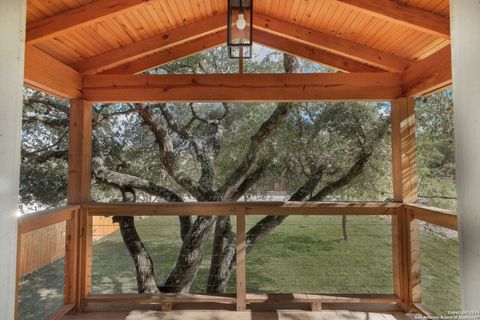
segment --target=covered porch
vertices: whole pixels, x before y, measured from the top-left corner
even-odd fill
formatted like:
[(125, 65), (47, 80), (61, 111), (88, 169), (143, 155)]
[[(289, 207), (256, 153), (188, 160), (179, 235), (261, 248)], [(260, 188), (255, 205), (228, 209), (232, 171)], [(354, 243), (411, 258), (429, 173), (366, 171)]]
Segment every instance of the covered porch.
[[(479, 187), (478, 117), (480, 113), (475, 104), (480, 84), (475, 76), (480, 70), (480, 62), (476, 54), (480, 49), (480, 4), (473, 0), (405, 1), (257, 1), (254, 7), (253, 38), (256, 43), (335, 68), (336, 73), (292, 74), (244, 73), (243, 60), (239, 61), (238, 74), (145, 74), (148, 70), (223, 44), (227, 39), (227, 1), (150, 1), (118, 0), (77, 1), (7, 0), (0, 5), (0, 35), (7, 48), (1, 54), (0, 94), (5, 116), (0, 120), (0, 147), (7, 151), (0, 154), (2, 186), (0, 234), (7, 239), (0, 244), (1, 261), (5, 261), (5, 271), (0, 277), (0, 297), (7, 307), (0, 310), (0, 319), (13, 319), (18, 298), (18, 266), (22, 257), (19, 244), (27, 233), (61, 223), (65, 223), (64, 304), (59, 310), (51, 310), (51, 319), (410, 319), (418, 315), (431, 315), (429, 308), (422, 303), (422, 276), (420, 270), (420, 224), (424, 223), (459, 233), (461, 244), (462, 304), (465, 311), (480, 310), (480, 301), (475, 293), (479, 285), (479, 218), (475, 209)], [(92, 107), (93, 103), (214, 102), (299, 102), (304, 101), (390, 101), (393, 202), (268, 202), (175, 202), (120, 204), (91, 202), (92, 168)], [(158, 294), (99, 294), (92, 291), (94, 217), (123, 217), (227, 217), (234, 221), (234, 292), (225, 294), (162, 293)], [(346, 216), (360, 222), (380, 221), (388, 234), (391, 292), (348, 293), (294, 292), (276, 294), (250, 291), (248, 273), (249, 221), (258, 217), (306, 217), (313, 219)], [(67, 206), (16, 218), (17, 207), (22, 84), (70, 101)], [(414, 98), (436, 92), (452, 85), (452, 59), (455, 96), (457, 175), (459, 214), (446, 210), (418, 205)], [(375, 256), (363, 256), (360, 264), (374, 261)], [(302, 274), (302, 262), (296, 270), (291, 275)]]

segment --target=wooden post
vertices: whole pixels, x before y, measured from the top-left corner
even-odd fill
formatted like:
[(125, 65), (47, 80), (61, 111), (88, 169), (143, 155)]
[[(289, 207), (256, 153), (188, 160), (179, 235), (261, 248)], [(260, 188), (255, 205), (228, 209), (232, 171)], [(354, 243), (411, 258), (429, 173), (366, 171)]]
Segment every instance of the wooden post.
[(81, 204), (90, 201), (91, 177), (92, 139), (92, 108), (91, 104), (84, 100), (71, 100), (70, 105), (69, 147), (68, 158), (68, 177), (67, 198), (68, 204)]
[[(417, 197), (416, 154), (414, 97), (400, 98), (393, 101), (391, 113), (392, 119), (392, 170), (394, 201), (406, 203), (416, 203)], [(402, 208), (396, 211), (396, 215), (392, 224), (392, 233), (394, 277), (394, 291), (402, 300), (402, 306), (405, 310), (409, 310), (413, 304), (421, 302), (420, 266), (419, 222), (413, 221), (412, 216), (406, 209)]]
[(237, 238), (236, 249), (236, 311), (246, 311), (246, 241), (245, 243), (246, 224), (245, 207), (237, 207), (236, 224), (236, 234)]
[(78, 273), (78, 263), (77, 259), (78, 255), (78, 222), (80, 210), (74, 210), (72, 220), (66, 221), (65, 234), (65, 261), (64, 284), (64, 304), (76, 304), (77, 282), (76, 278)]
[(403, 284), (402, 281), (403, 277), (402, 273), (403, 273), (402, 263), (403, 259), (402, 250), (403, 246), (401, 245), (402, 241), (401, 216), (402, 218), (401, 212), (402, 208), (398, 209), (392, 209), (395, 213), (391, 215), (392, 233), (392, 255), (393, 277), (393, 282), (394, 294), (399, 297), (402, 297)]
[[(92, 149), (92, 107), (90, 103), (84, 100), (71, 100), (70, 105), (70, 109), (68, 179), (67, 200), (69, 204), (84, 204), (90, 200), (91, 190), (91, 171)], [(86, 298), (90, 291), (91, 270), (90, 266), (91, 248), (91, 223), (86, 210), (82, 209), (79, 212), (77, 222), (73, 220), (67, 222), (67, 230), (75, 234), (73, 230), (75, 224), (78, 222), (78, 227), (76, 232), (77, 238), (77, 245), (76, 252), (78, 252), (77, 264), (75, 268), (67, 264), (66, 273), (77, 271), (74, 275), (65, 274), (65, 279), (70, 279), (70, 277), (75, 277), (75, 283), (69, 290), (76, 288), (75, 296), (68, 296), (69, 301), (75, 301), (76, 309), (81, 309), (82, 305), (82, 300)], [(73, 294), (72, 290), (69, 294)]]

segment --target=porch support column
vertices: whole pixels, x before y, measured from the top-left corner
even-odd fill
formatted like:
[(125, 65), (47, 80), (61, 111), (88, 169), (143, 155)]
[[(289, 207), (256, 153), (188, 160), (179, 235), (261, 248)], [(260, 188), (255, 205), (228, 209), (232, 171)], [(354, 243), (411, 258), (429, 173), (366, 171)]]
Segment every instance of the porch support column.
[[(414, 97), (403, 97), (393, 101), (391, 113), (392, 121), (392, 170), (394, 201), (404, 203), (417, 203), (416, 148), (416, 129), (414, 103)], [(419, 228), (418, 221), (413, 220), (413, 214), (406, 209), (402, 208), (397, 210), (393, 223), (393, 239), (394, 291), (402, 300), (402, 306), (407, 312), (411, 309), (414, 303), (421, 303), (420, 262)]]
[(458, 212), (459, 228), (462, 304), (463, 310), (469, 310), (480, 311), (480, 300), (478, 292), (480, 285), (480, 158), (480, 20), (480, 2), (476, 0), (452, 0), (451, 5), (451, 19), (454, 109), (455, 125), (456, 179), (458, 202), (457, 212)]
[[(67, 198), (68, 204), (77, 205), (86, 203), (90, 200), (91, 194), (91, 173), (92, 151), (92, 104), (82, 99), (70, 100), (69, 146), (68, 158), (68, 179)], [(79, 219), (79, 229), (77, 234), (79, 235), (78, 248), (79, 255), (77, 268), (78, 272), (75, 285), (76, 291), (75, 297), (70, 298), (76, 303), (76, 309), (81, 309), (82, 305), (82, 300), (90, 293), (91, 274), (90, 270), (91, 266), (91, 254), (89, 254), (91, 247), (91, 217), (88, 217), (88, 213), (85, 209), (81, 209)]]
[(2, 45), (0, 52), (0, 162), (0, 276), (0, 319), (14, 319), (16, 290), (16, 259), (17, 237), (17, 218), (20, 162), (23, 83), (25, 26), (26, 0), (1, 0), (0, 5), (0, 38)]
[(91, 172), (92, 150), (92, 105), (87, 101), (79, 99), (70, 100), (69, 146), (68, 157), (68, 179), (67, 198), (68, 204), (74, 205), (86, 203), (90, 200), (91, 188)]

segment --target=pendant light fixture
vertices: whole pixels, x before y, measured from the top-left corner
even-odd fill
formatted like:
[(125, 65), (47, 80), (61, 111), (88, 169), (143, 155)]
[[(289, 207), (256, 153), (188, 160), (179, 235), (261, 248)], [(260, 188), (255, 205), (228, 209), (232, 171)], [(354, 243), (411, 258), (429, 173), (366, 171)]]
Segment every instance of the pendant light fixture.
[(228, 0), (227, 44), (229, 49), (229, 57), (233, 59), (240, 59), (251, 58), (252, 54), (252, 46), (253, 42), (252, 38), (253, 30), (253, 0)]

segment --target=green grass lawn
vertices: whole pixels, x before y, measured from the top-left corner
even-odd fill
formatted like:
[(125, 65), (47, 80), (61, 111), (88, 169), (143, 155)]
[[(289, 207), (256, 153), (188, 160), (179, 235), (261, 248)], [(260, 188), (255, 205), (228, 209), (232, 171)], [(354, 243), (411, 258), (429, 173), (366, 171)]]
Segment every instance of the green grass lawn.
[[(348, 217), (349, 242), (342, 239), (341, 217), (291, 216), (271, 234), (260, 241), (247, 257), (247, 288), (250, 293), (272, 292), (345, 293), (392, 293), (391, 227), (388, 219), (380, 217)], [(424, 289), (424, 302), (436, 312), (459, 309), (458, 286), (458, 242), (422, 232), (422, 277)], [(95, 242), (93, 253), (93, 293), (136, 293), (135, 269), (118, 231)], [(165, 279), (175, 263), (177, 253), (181, 245), (177, 217), (152, 217), (136, 221), (137, 228), (155, 264), (155, 275), (159, 283)], [(24, 278), (21, 284), (20, 319), (37, 319), (56, 304), (61, 304), (63, 278), (62, 274), (62, 259)], [(212, 246), (210, 241), (205, 251), (204, 259), (191, 291), (198, 293), (205, 292)], [(250, 227), (260, 217), (249, 217), (247, 223)], [(228, 291), (235, 291), (233, 274)]]

